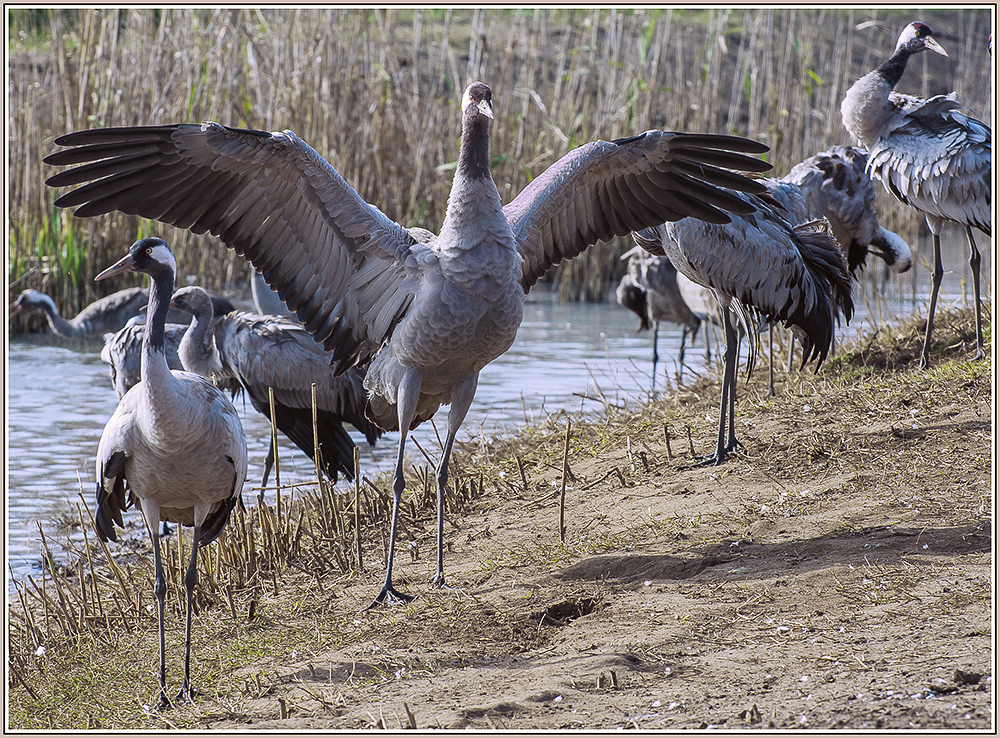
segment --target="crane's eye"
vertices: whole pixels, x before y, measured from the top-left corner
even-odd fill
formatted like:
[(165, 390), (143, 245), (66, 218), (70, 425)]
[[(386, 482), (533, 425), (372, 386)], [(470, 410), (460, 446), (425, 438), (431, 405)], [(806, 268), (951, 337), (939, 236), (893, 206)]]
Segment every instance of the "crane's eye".
[(145, 251), (147, 255), (151, 255), (153, 250), (151, 247), (147, 247), (147, 248)]

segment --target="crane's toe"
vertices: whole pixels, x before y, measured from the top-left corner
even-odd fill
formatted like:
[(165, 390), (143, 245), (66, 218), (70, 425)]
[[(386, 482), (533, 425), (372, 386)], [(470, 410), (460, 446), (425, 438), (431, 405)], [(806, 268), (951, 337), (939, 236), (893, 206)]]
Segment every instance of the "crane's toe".
[(172, 704), (163, 691), (161, 691), (158, 701), (152, 706), (145, 708), (146, 712), (151, 713), (160, 713), (172, 708)]
[(200, 692), (196, 690), (190, 685), (184, 685), (178, 693), (175, 699), (181, 703), (194, 703), (194, 697), (200, 694)]
[(676, 468), (680, 471), (690, 470), (710, 466), (718, 466), (725, 462), (726, 454), (720, 455), (716, 454), (712, 454), (695, 463), (678, 467)]
[(446, 588), (450, 589), (445, 582), (445, 578), (443, 572), (439, 572), (434, 575), (430, 581), (430, 585), (440, 588)]
[(446, 584), (445, 577), (443, 572), (439, 572), (434, 575), (430, 581), (430, 585), (451, 592), (459, 593), (464, 592), (464, 588), (458, 587), (453, 587)]
[(390, 583), (382, 587), (380, 592), (367, 608), (365, 608), (366, 613), (381, 604), (385, 604), (389, 606), (395, 606), (407, 604), (417, 598), (415, 596), (403, 593), (397, 590)]

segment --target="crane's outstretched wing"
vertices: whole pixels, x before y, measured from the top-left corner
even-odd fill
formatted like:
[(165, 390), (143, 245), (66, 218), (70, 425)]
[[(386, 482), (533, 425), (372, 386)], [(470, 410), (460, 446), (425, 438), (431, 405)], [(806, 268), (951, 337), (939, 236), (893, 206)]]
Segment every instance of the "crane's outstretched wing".
[[(51, 165), (75, 165), (46, 180), (53, 187), (82, 185), (55, 200), (58, 207), (76, 207), (75, 215), (86, 217), (119, 211), (154, 219), (198, 233), (210, 232), (254, 265), (316, 338), (346, 367), (364, 355), (366, 346), (379, 346), (412, 302), (413, 272), (417, 268), (410, 249), (416, 243), (409, 233), (359, 196), (327, 161), (290, 131), (270, 133), (209, 124), (97, 129), (72, 133), (56, 138), (57, 145), (69, 147), (44, 158)], [(378, 325), (381, 335), (369, 328)]]
[(769, 171), (770, 165), (758, 158), (738, 153), (763, 154), (770, 148), (756, 141), (725, 135), (674, 133), (653, 130), (640, 135), (611, 142), (595, 140), (568, 153), (541, 174), (503, 209), (524, 259), (522, 285), (526, 292), (551, 266), (579, 254), (591, 244), (644, 228), (690, 216), (714, 223), (729, 223), (727, 212), (747, 213), (748, 204), (723, 188), (757, 193), (764, 192), (761, 184), (731, 170)]

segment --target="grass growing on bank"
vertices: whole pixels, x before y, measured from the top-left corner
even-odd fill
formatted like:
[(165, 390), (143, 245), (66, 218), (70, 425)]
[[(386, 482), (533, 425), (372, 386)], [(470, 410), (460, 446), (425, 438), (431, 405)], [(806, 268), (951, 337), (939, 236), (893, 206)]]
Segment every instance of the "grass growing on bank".
[[(707, 376), (632, 410), (607, 406), (601, 417), (572, 417), (570, 450), (565, 453), (566, 417), (549, 416), (510, 439), (474, 439), (456, 450), (447, 506), (446, 543), (494, 534), (460, 521), (472, 514), (502, 509), (511, 520), (530, 511), (553, 511), (546, 526), (465, 567), (464, 593), (436, 592), (407, 581), (406, 550), (425, 561), (433, 558), (434, 473), (423, 463), (408, 468), (396, 567), (404, 588), (417, 588), (422, 596), (406, 607), (358, 613), (377, 588), (383, 568), (391, 497), (388, 478), (363, 479), (359, 490), (363, 571), (358, 571), (352, 494), (334, 495), (327, 489), (284, 490), (279, 508), (248, 504), (248, 511), (236, 513), (225, 534), (201, 554), (194, 630), (193, 681), (202, 692), (195, 705), (152, 716), (143, 710), (155, 697), (156, 621), (146, 532), (137, 529), (125, 534), (124, 543), (107, 550), (94, 538), (86, 498), (79, 503), (80, 527), (87, 537), (75, 560), (19, 585), (9, 608), (9, 727), (19, 729), (200, 728), (222, 719), (251, 723), (261, 719), (259, 704), (289, 682), (375, 684), (435, 669), (435, 659), (459, 658), (471, 644), (481, 655), (500, 657), (535, 648), (549, 638), (545, 619), (565, 617), (566, 603), (548, 603), (532, 590), (516, 607), (497, 610), (482, 595), (545, 569), (563, 570), (585, 559), (659, 541), (683, 548), (685, 540), (718, 546), (718, 530), (739, 540), (764, 517), (806, 514), (825, 504), (827, 495), (881, 488), (919, 496), (929, 512), (947, 499), (947, 517), (976, 520), (989, 515), (991, 461), (988, 443), (970, 453), (922, 444), (935, 433), (922, 419), (978, 405), (991, 390), (991, 362), (967, 359), (974, 342), (971, 310), (938, 313), (931, 370), (916, 370), (923, 325), (918, 319), (850, 344), (818, 372), (795, 373), (780, 381), (777, 397), (767, 398), (765, 372), (739, 386), (738, 427), (748, 451), (714, 471), (716, 494), (725, 496), (729, 477), (746, 468), (780, 482), (786, 493), (763, 500), (734, 500), (722, 517), (704, 518), (695, 503), (682, 516), (662, 517), (636, 509), (622, 527), (607, 527), (604, 510), (569, 517), (565, 542), (559, 542), (554, 512), (565, 467), (574, 497), (608, 488), (622, 495), (705, 494), (688, 488), (673, 467), (689, 461), (688, 430), (698, 451), (706, 450), (713, 436), (719, 381)], [(163, 543), (168, 582), (167, 651), (169, 684), (177, 690), (183, 655), (183, 572), (186, 559), (173, 536)], [(377, 647), (404, 632), (417, 639), (424, 629), (434, 649), (425, 662)], [(358, 643), (374, 644), (365, 663), (329, 663), (322, 655)], [(484, 621), (507, 635), (476, 641), (475, 630)], [(982, 434), (991, 420), (965, 422), (960, 432)], [(574, 607), (603, 598), (599, 587), (572, 600)], [(867, 426), (886, 415), (895, 418), (887, 435)], [(964, 465), (962, 485), (950, 478), (959, 464)]]

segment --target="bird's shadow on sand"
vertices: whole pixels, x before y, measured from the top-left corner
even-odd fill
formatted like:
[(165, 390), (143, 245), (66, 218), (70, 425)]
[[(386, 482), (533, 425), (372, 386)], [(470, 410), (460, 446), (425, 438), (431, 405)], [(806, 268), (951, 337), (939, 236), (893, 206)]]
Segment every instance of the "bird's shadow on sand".
[(838, 529), (818, 537), (770, 543), (743, 540), (725, 541), (696, 548), (688, 548), (675, 554), (648, 553), (601, 555), (588, 558), (555, 573), (555, 578), (567, 581), (598, 581), (640, 585), (645, 581), (683, 580), (702, 574), (713, 579), (760, 579), (849, 565), (862, 566), (874, 563), (886, 564), (905, 558), (908, 563), (929, 562), (933, 556), (985, 553), (992, 549), (991, 523), (984, 521), (966, 526), (934, 528), (916, 528), (903, 525), (881, 526), (857, 529)]

